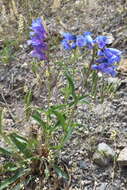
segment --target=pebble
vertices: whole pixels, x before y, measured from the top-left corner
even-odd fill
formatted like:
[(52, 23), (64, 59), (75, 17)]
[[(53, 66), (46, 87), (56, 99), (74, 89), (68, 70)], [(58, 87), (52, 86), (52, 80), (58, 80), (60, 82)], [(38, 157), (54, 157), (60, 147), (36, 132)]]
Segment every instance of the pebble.
[(79, 167), (82, 169), (88, 169), (88, 167), (85, 161), (81, 160), (78, 162)]
[(103, 183), (98, 187), (97, 186), (96, 190), (108, 190), (107, 187), (108, 184), (107, 183)]
[(93, 156), (93, 161), (98, 165), (103, 167), (104, 166), (108, 166), (110, 162), (111, 161), (112, 161), (115, 155), (115, 153), (113, 149), (108, 145), (105, 143), (100, 143), (100, 145), (99, 143), (96, 151)]
[(120, 167), (121, 166), (127, 166), (127, 147), (126, 147), (122, 149), (118, 157), (117, 161)]

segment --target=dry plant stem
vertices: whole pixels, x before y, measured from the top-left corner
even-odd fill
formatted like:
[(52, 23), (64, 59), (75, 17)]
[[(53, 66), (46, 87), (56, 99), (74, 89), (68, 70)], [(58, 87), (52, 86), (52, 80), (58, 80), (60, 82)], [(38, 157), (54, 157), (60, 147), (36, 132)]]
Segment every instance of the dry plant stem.
[(83, 86), (86, 87), (87, 87), (88, 79), (91, 72), (91, 67), (94, 62), (96, 50), (94, 47), (92, 50), (93, 51), (92, 54), (92, 59), (89, 65), (87, 74), (86, 74)]
[(100, 94), (101, 97), (101, 103), (103, 103), (104, 99), (104, 76), (102, 74), (102, 80), (101, 93), (100, 91), (101, 95)]
[(2, 98), (3, 99), (7, 109), (8, 109), (8, 111), (13, 121), (14, 122), (15, 122), (15, 118), (10, 109), (4, 96), (2, 92), (1, 94)]
[(74, 115), (77, 107), (77, 103), (75, 103), (71, 113), (69, 121), (68, 126), (71, 126), (73, 122)]

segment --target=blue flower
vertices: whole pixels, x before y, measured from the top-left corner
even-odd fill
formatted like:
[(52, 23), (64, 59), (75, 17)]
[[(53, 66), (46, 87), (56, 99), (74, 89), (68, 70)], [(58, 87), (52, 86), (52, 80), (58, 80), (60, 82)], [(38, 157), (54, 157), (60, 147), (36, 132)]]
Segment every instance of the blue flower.
[(67, 40), (76, 40), (76, 35), (74, 35), (68, 32), (61, 32), (61, 35)]
[(120, 50), (113, 48), (106, 48), (103, 50), (99, 50), (98, 52), (98, 56), (106, 57), (108, 59), (109, 63), (113, 63), (118, 62), (116, 63), (120, 62), (122, 52)]
[(98, 65), (96, 64), (92, 65), (92, 69), (97, 70), (110, 75), (114, 77), (117, 73), (116, 70), (117, 66), (116, 65), (112, 65), (119, 62), (121, 58), (122, 57), (120, 57), (122, 53), (120, 50), (113, 48), (104, 48), (103, 50), (99, 50), (98, 52), (98, 56), (100, 56), (100, 58), (95, 61), (99, 64)]
[(34, 31), (30, 33), (31, 37), (33, 35), (37, 35), (37, 33), (40, 37), (45, 38), (46, 36), (46, 32), (44, 27), (42, 23), (42, 19), (40, 18), (36, 18), (38, 19), (33, 20), (31, 27), (30, 28)]
[(76, 48), (76, 43), (72, 41), (72, 42), (67, 41), (69, 40), (63, 39), (61, 43), (62, 43), (62, 47), (63, 46), (65, 50), (71, 50)]
[(101, 63), (103, 64), (95, 65), (97, 64), (92, 65), (92, 69), (94, 70), (98, 70), (99, 71), (107, 74), (113, 76), (111, 77), (115, 77), (117, 73), (116, 70), (116, 66), (114, 65), (110, 65), (107, 63)]
[(67, 32), (63, 32), (61, 33), (64, 38), (61, 42), (63, 47), (64, 47), (65, 50), (69, 50), (77, 48), (76, 47), (76, 36), (68, 32), (66, 33)]
[(36, 18), (38, 19), (33, 20), (31, 27), (30, 28), (34, 31), (30, 32), (30, 40), (28, 40), (28, 43), (30, 46), (31, 44), (34, 50), (29, 54), (33, 57), (37, 57), (40, 60), (47, 60), (47, 56), (45, 54), (45, 50), (49, 49), (48, 48), (47, 43), (45, 41), (47, 33), (46, 32), (44, 27), (42, 23), (42, 19), (40, 18)]
[(91, 32), (84, 32), (83, 35), (85, 38), (86, 44), (90, 49), (93, 48), (94, 44), (94, 41), (91, 36)]
[(104, 50), (106, 56), (110, 57), (110, 56), (114, 55), (119, 56), (121, 56), (122, 52), (120, 50), (113, 48), (105, 48), (105, 52)]
[(105, 47), (108, 42), (108, 38), (105, 36), (98, 36), (94, 41), (94, 43), (98, 44), (98, 47), (102, 49), (103, 48)]
[(61, 43), (62, 43), (63, 46), (65, 50), (70, 50), (76, 48), (77, 46), (80, 47), (88, 46), (88, 48), (93, 48), (94, 44), (94, 42), (91, 36), (90, 37), (91, 33), (92, 32), (84, 32), (83, 35), (77, 35), (77, 36), (72, 34), (68, 32), (62, 32), (61, 34), (64, 38)]
[(82, 47), (86, 46), (87, 42), (86, 43), (86, 38), (82, 35), (78, 35), (76, 39), (76, 44), (77, 46)]
[(45, 54), (46, 53), (44, 53), (39, 49), (33, 49), (35, 50), (31, 51), (30, 55), (33, 57), (35, 57), (39, 59), (40, 60), (47, 60), (47, 58)]

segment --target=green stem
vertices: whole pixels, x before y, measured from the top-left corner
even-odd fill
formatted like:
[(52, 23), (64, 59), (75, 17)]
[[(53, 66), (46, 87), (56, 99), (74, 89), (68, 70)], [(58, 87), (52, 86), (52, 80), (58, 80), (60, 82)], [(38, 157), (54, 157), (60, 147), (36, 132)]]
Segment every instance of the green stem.
[(94, 62), (95, 57), (96, 53), (96, 49), (95, 48), (91, 49), (93, 50), (92, 54), (92, 58), (88, 68), (88, 71), (86, 75), (85, 82), (83, 86), (86, 87), (87, 87), (88, 81), (88, 79), (91, 73), (91, 67)]

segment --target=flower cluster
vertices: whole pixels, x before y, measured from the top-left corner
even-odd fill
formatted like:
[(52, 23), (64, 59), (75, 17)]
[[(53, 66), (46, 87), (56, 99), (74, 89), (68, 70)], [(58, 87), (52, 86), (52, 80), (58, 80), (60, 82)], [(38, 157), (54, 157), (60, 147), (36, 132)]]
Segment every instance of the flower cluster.
[(120, 61), (120, 57), (122, 53), (122, 52), (117, 49), (113, 48), (108, 48), (106, 47), (107, 45), (112, 43), (112, 39), (110, 37), (106, 36), (99, 36), (97, 37), (93, 40), (90, 32), (85, 32), (81, 35), (73, 35), (70, 33), (62, 33), (64, 39), (62, 40), (62, 44), (65, 50), (69, 50), (73, 49), (77, 47), (87, 47), (90, 49), (96, 47), (98, 47), (97, 55), (95, 55), (99, 58), (96, 61), (96, 63), (93, 63), (91, 67), (92, 69), (97, 70), (110, 75), (114, 77), (116, 74), (116, 68), (117, 68), (115, 64), (119, 62)]
[(97, 64), (92, 65), (92, 69), (93, 69), (103, 72), (107, 74), (109, 74), (113, 77), (115, 76), (117, 72), (116, 71), (117, 66), (113, 64), (120, 62), (120, 57), (122, 52), (117, 49), (113, 48), (105, 48), (101, 50), (98, 50), (98, 53), (99, 59), (96, 60), (96, 63), (99, 63)]
[(32, 57), (36, 57), (40, 60), (47, 60), (47, 58), (45, 52), (48, 49), (47, 44), (45, 41), (47, 33), (46, 32), (44, 27), (42, 23), (42, 19), (40, 18), (36, 18), (38, 19), (33, 20), (32, 24), (30, 28), (32, 29), (32, 32), (30, 32), (30, 40), (28, 40), (28, 43), (30, 46), (31, 44), (34, 50), (30, 53)]

